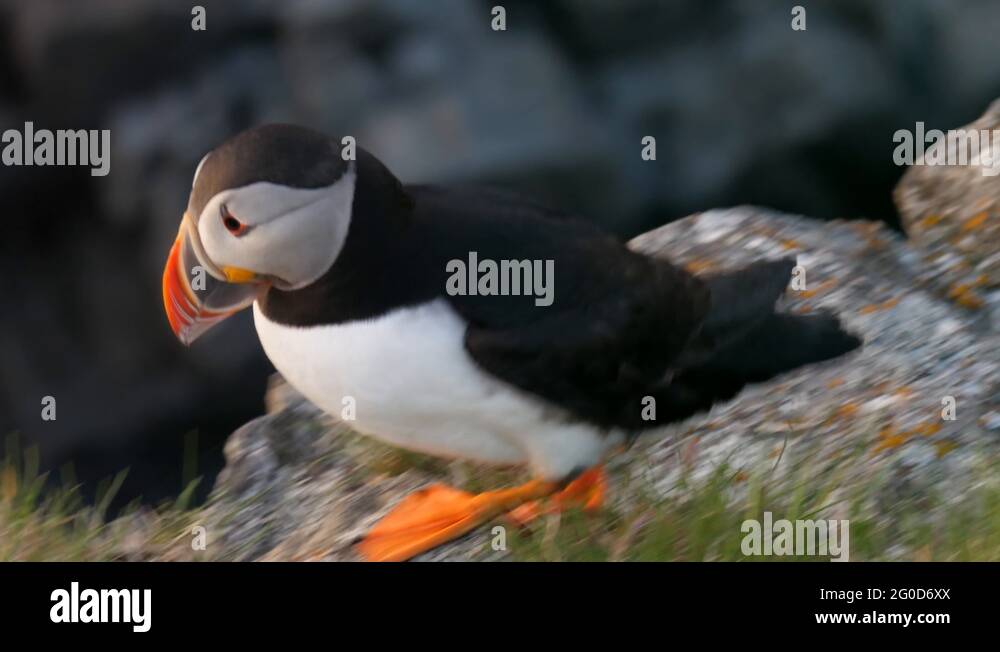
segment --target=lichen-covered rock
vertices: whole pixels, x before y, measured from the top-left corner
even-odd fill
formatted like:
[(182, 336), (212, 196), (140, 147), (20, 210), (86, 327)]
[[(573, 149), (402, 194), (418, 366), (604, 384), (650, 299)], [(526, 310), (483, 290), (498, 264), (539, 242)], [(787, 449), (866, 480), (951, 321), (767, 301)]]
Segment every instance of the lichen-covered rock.
[(807, 312), (822, 309), (838, 313), (848, 329), (864, 337), (864, 348), (844, 358), (796, 370), (763, 384), (748, 387), (734, 400), (703, 415), (667, 429), (664, 437), (647, 436), (648, 453), (640, 456), (664, 491), (671, 490), (680, 469), (673, 461), (686, 440), (696, 439), (694, 472), (706, 473), (722, 460), (748, 469), (780, 454), (786, 463), (775, 469), (795, 470), (797, 455), (829, 460), (858, 453), (853, 472), (859, 478), (889, 471), (911, 499), (933, 490), (960, 497), (973, 466), (995, 462), (1000, 435), (994, 424), (1000, 401), (1000, 336), (990, 331), (981, 314), (959, 308), (914, 282), (922, 259), (901, 236), (876, 223), (859, 221), (821, 223), (750, 207), (701, 213), (637, 237), (630, 245), (643, 252), (665, 256), (698, 272), (744, 265), (760, 258), (796, 256), (806, 285), (792, 284), (784, 299), (787, 310)]
[[(794, 477), (806, 460), (837, 461), (852, 484), (878, 475), (892, 479), (865, 509), (889, 515), (900, 501), (919, 501), (930, 492), (956, 499), (964, 495), (976, 469), (996, 462), (1000, 431), (1000, 337), (988, 330), (977, 314), (961, 309), (913, 282), (921, 259), (899, 235), (872, 222), (822, 222), (750, 208), (701, 213), (637, 237), (629, 245), (648, 254), (665, 256), (701, 274), (766, 258), (797, 256), (797, 283), (787, 292), (785, 309), (795, 311), (831, 310), (866, 341), (863, 349), (840, 359), (806, 367), (745, 390), (734, 400), (707, 413), (647, 435), (611, 463), (613, 475), (631, 482), (642, 478), (661, 497), (683, 491), (679, 477), (706, 477), (724, 462), (737, 473), (773, 466), (775, 475)], [(442, 481), (465, 486), (481, 468), (404, 454), (357, 435), (320, 412), (286, 384), (276, 380), (268, 394), (269, 414), (244, 426), (231, 437), (226, 447), (227, 467), (220, 476), (208, 510), (208, 526), (223, 543), (216, 554), (224, 559), (355, 559), (352, 543), (399, 499), (429, 482)], [(419, 559), (499, 559), (506, 555), (492, 550), (490, 527), (484, 527)], [(630, 490), (612, 487), (611, 501), (618, 506), (631, 500)], [(479, 476), (476, 486), (494, 486), (515, 477)]]
[[(992, 152), (989, 158), (980, 151), (979, 165), (972, 165), (966, 150), (967, 165), (924, 165), (924, 160), (960, 160), (956, 146), (961, 141), (939, 141), (925, 152), (925, 156), (907, 171), (897, 186), (894, 197), (904, 228), (923, 258), (923, 264), (915, 268), (920, 281), (938, 289), (950, 299), (970, 310), (986, 309), (990, 314), (994, 330), (1000, 330), (1000, 178), (993, 167), (992, 156), (1000, 156), (1000, 152)], [(1000, 129), (1000, 99), (977, 120), (957, 130), (989, 133), (991, 143), (993, 130)]]

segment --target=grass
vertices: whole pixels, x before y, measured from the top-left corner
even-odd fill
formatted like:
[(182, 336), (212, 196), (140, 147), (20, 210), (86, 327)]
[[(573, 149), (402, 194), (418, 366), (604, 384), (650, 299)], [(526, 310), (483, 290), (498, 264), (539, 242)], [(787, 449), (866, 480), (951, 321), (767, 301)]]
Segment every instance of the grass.
[(853, 454), (831, 464), (802, 460), (791, 477), (777, 478), (769, 467), (749, 475), (723, 464), (707, 478), (698, 481), (684, 475), (664, 498), (640, 484), (619, 478), (613, 482), (633, 497), (625, 507), (612, 507), (592, 515), (573, 509), (529, 530), (516, 533), (508, 543), (513, 559), (524, 561), (764, 561), (825, 560), (830, 556), (746, 556), (742, 549), (744, 520), (764, 521), (764, 512), (772, 513), (772, 519), (849, 520), (850, 561), (1000, 561), (1000, 492), (995, 465), (981, 470), (981, 482), (970, 482), (971, 488), (956, 503), (935, 495), (916, 496), (877, 508), (894, 479), (883, 474), (858, 482), (849, 471), (858, 460)]
[(115, 519), (107, 519), (108, 508), (126, 477), (127, 469), (101, 483), (91, 504), (85, 503), (70, 467), (62, 469), (61, 489), (47, 489), (48, 474), (40, 474), (37, 449), (18, 450), (16, 437), (7, 439), (6, 453), (0, 461), (0, 561), (98, 561), (189, 558), (188, 536), (196, 511), (187, 509), (198, 481), (191, 481), (177, 499), (154, 510), (141, 508), (136, 504), (130, 505)]
[[(856, 471), (866, 460), (857, 453), (835, 460), (818, 461), (806, 455), (782, 462), (794, 471), (775, 474), (776, 462), (748, 472), (722, 463), (709, 477), (695, 478), (684, 472), (668, 490), (630, 476), (625, 466), (612, 470), (611, 490), (624, 498), (593, 514), (574, 510), (540, 519), (529, 528), (508, 529), (507, 546), (510, 559), (525, 561), (661, 561), (670, 560), (701, 561), (794, 560), (806, 557), (746, 557), (741, 550), (744, 519), (760, 519), (769, 510), (775, 519), (850, 519), (850, 560), (1000, 560), (1000, 494), (995, 465), (982, 469), (958, 502), (931, 494), (884, 502), (895, 480), (886, 474), (870, 474), (862, 481)], [(201, 509), (189, 507), (196, 480), (192, 480), (178, 500), (152, 508), (132, 505), (111, 521), (106, 510), (125, 477), (125, 471), (105, 481), (94, 504), (85, 504), (69, 470), (63, 470), (62, 489), (42, 491), (49, 478), (40, 473), (35, 450), (20, 451), (9, 439), (5, 457), (0, 462), (0, 560), (194, 560), (210, 558), (191, 548), (192, 528), (203, 516)], [(399, 471), (412, 465), (444, 474), (444, 466), (431, 459), (401, 453), (371, 457), (369, 472)], [(512, 484), (516, 477), (505, 471), (486, 472), (476, 469), (463, 484), (472, 491)]]

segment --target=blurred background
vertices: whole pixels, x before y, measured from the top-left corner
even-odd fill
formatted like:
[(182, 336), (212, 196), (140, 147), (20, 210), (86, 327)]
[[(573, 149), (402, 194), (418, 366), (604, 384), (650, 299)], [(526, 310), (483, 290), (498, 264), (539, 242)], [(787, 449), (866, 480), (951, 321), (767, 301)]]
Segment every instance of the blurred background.
[[(204, 496), (222, 463), (222, 444), (234, 428), (262, 412), (265, 384), (270, 371), (246, 313), (212, 331), (192, 352), (175, 342), (162, 312), (159, 274), (187, 200), (195, 165), (207, 151), (245, 127), (271, 121), (295, 122), (337, 135), (353, 135), (405, 181), (477, 181), (518, 189), (571, 209), (625, 237), (703, 209), (752, 203), (819, 218), (866, 217), (898, 226), (890, 192), (903, 171), (892, 164), (892, 133), (920, 121), (941, 130), (971, 122), (1000, 92), (1000, 63), (994, 40), (1000, 29), (1000, 3), (995, 0), (678, 1), (666, 0), (365, 0), (205, 1), (207, 30), (193, 31), (191, 4), (173, 0), (0, 0), (0, 128), (111, 129), (111, 173), (92, 178), (87, 167), (0, 167), (3, 227), (0, 245), (0, 434), (16, 433), (23, 445), (38, 445), (45, 469), (72, 465), (85, 487), (129, 467), (119, 499), (157, 501), (181, 491), (187, 473), (205, 476), (198, 493)], [(657, 162), (643, 164), (638, 153), (647, 134), (657, 138)], [(495, 3), (507, 8), (507, 31), (489, 29)], [(790, 29), (792, 6), (807, 7), (807, 31)], [(57, 420), (40, 420), (42, 396), (57, 398)]]

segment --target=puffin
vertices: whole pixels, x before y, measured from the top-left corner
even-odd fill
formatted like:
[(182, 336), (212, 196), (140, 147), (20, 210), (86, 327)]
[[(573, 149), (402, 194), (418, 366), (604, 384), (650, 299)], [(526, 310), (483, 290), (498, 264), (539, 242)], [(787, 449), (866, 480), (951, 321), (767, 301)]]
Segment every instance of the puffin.
[[(698, 276), (662, 258), (643, 255), (581, 217), (504, 190), (462, 185), (403, 184), (379, 159), (359, 146), (348, 156), (339, 139), (293, 124), (268, 124), (243, 131), (209, 152), (198, 164), (176, 240), (169, 251), (162, 279), (163, 303), (172, 332), (185, 346), (240, 309), (251, 308), (260, 345), (284, 379), (325, 412), (337, 416), (349, 402), (354, 406), (351, 428), (398, 447), (440, 457), (527, 468), (531, 479), (524, 484), (475, 494), (438, 484), (414, 492), (394, 506), (357, 544), (362, 559), (401, 562), (463, 535), (502, 514), (523, 522), (549, 510), (602, 508), (608, 487), (602, 464), (607, 456), (630, 445), (639, 434), (679, 421), (733, 398), (748, 384), (759, 383), (796, 368), (842, 356), (862, 345), (831, 313), (791, 314), (777, 308), (795, 265), (794, 259), (762, 260), (740, 269)], [(550, 297), (538, 300), (538, 278), (498, 288), (493, 275), (456, 283), (456, 261), (478, 262), (478, 273), (509, 260), (506, 270), (547, 272)]]

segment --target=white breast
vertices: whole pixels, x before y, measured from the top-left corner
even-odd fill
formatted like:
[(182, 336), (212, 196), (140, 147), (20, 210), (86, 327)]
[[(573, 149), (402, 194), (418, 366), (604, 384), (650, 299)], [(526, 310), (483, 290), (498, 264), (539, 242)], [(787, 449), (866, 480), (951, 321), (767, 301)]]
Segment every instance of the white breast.
[(288, 381), (320, 408), (341, 419), (352, 400), (357, 418), (349, 424), (357, 430), (405, 448), (446, 457), (458, 457), (499, 464), (530, 463), (538, 474), (555, 478), (597, 462), (606, 446), (613, 442), (589, 425), (572, 423), (560, 410), (491, 376), (479, 369), (462, 346), (466, 324), (443, 299), (418, 306), (396, 310), (376, 319), (310, 327), (289, 327), (268, 320), (254, 303), (254, 316), (259, 339), (270, 360)]

